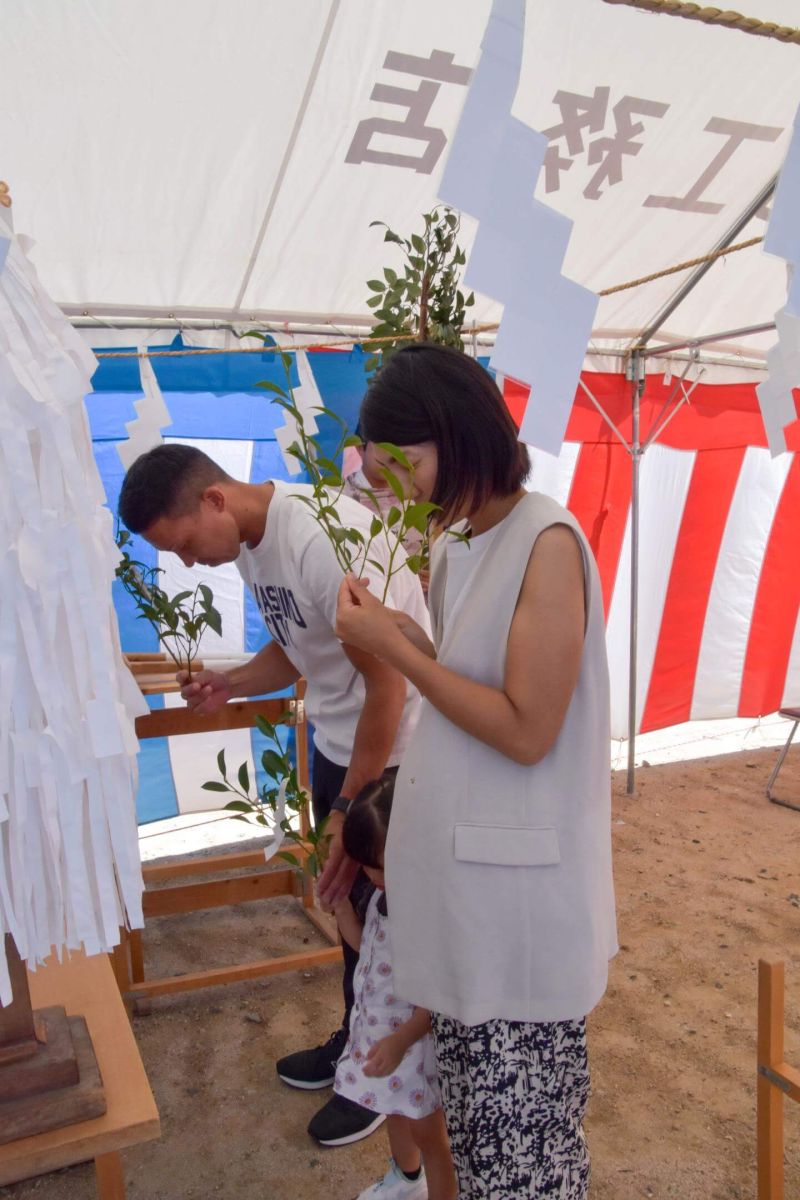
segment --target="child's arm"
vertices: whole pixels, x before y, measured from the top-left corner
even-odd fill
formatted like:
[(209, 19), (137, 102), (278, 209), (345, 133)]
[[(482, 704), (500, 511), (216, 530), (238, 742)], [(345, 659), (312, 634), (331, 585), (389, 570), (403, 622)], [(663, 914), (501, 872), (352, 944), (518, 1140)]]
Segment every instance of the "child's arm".
[(343, 939), (355, 950), (360, 950), (363, 928), (348, 897), (346, 897), (334, 906), (333, 911), (335, 915), (338, 927)]
[(368, 1052), (366, 1064), (363, 1069), (366, 1076), (385, 1076), (396, 1070), (406, 1053), (412, 1045), (423, 1038), (431, 1029), (430, 1011), (416, 1007), (411, 1017), (392, 1034), (375, 1043)]

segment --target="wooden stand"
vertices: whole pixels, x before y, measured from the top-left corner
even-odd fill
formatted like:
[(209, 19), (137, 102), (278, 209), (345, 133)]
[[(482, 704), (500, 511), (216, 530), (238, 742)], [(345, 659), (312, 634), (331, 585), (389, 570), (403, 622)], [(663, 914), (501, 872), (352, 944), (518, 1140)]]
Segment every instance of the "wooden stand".
[[(113, 956), (114, 970), (123, 998), (129, 1002), (336, 962), (342, 954), (335, 922), (317, 907), (311, 880), (290, 866), (266, 866), (263, 849), (232, 852), (207, 858), (188, 858), (142, 868), (146, 885), (210, 875), (223, 876), (202, 882), (180, 882), (146, 891), (143, 898), (144, 919), (209, 909), (245, 901), (282, 896), (297, 896), (307, 917), (331, 944), (324, 948), (175, 976), (149, 980), (145, 978), (141, 931), (122, 931), (121, 942)], [(301, 681), (292, 700), (273, 699), (230, 702), (213, 715), (199, 715), (182, 708), (156, 710), (136, 720), (136, 731), (140, 739), (252, 727), (258, 714), (274, 724), (289, 710), (296, 733), (298, 782), (308, 790), (308, 746), (302, 699), (305, 686)], [(162, 656), (131, 657), (139, 685), (145, 694), (178, 690)], [(254, 868), (245, 874), (230, 875), (244, 868)], [(293, 846), (292, 852), (303, 857)]]
[(102, 1084), (91, 1040), (82, 1016), (67, 1017), (64, 1007), (52, 1006), (33, 1012), (26, 971), (10, 935), (5, 936), (5, 951), (12, 982), (12, 1004), (0, 1008), (0, 1145), (104, 1114), (106, 1108)]
[(82, 1013), (96, 1053), (97, 1068), (103, 1080), (105, 1099), (103, 1115), (0, 1145), (0, 1186), (94, 1158), (99, 1200), (124, 1200), (124, 1178), (118, 1149), (160, 1136), (158, 1113), (107, 956), (101, 955), (90, 958), (75, 952), (63, 963), (52, 960), (28, 977), (33, 1003), (47, 1008), (63, 1004), (70, 1020), (75, 1013)]
[(757, 1148), (758, 1200), (784, 1200), (784, 1163), (783, 1106), (784, 1096), (800, 1102), (800, 1071), (784, 1062), (784, 962), (760, 960), (758, 972), (757, 1097)]

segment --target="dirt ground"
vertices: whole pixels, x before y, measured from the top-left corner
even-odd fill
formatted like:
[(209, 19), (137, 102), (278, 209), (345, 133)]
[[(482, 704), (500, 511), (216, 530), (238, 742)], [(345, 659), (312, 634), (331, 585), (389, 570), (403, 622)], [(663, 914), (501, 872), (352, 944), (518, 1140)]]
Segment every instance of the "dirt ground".
[[(593, 1163), (592, 1200), (668, 1200), (744, 1200), (755, 1196), (755, 1066), (756, 966), (759, 956), (780, 956), (787, 967), (786, 1059), (800, 1064), (800, 813), (767, 803), (764, 788), (776, 751), (765, 750), (639, 769), (637, 797), (626, 797), (624, 774), (614, 775), (614, 836), (621, 951), (612, 967), (609, 993), (589, 1021), (593, 1088), (588, 1127)], [(337, 967), (165, 998), (134, 1019), (135, 1031), (161, 1114), (162, 1139), (124, 1152), (128, 1200), (245, 1200), (347, 1200), (383, 1172), (388, 1150), (382, 1130), (354, 1147), (325, 1151), (311, 1143), (304, 1126), (327, 1093), (298, 1092), (281, 1085), (274, 1073), (275, 1056), (323, 1040), (338, 1021), (340, 991)], [(174, 973), (322, 944), (319, 936), (289, 899), (152, 921), (145, 940), (148, 971)], [(2, 1200), (85, 1200), (95, 1195), (92, 1169), (87, 1164), (0, 1190)], [(786, 1197), (800, 1197), (800, 1105), (786, 1103)], [(789, 754), (780, 779), (780, 794), (800, 802), (800, 750)]]

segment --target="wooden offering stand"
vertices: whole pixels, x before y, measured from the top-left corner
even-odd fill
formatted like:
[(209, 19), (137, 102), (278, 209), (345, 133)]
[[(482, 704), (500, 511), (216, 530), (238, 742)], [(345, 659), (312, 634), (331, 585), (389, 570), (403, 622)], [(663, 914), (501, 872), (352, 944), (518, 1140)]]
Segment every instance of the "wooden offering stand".
[[(119, 1150), (159, 1136), (160, 1128), (157, 1109), (119, 992), (106, 955), (87, 956), (73, 951), (60, 962), (54, 958), (27, 976), (26, 984), (38, 1012), (51, 1012), (53, 1005), (64, 1006), (70, 1025), (80, 1012), (80, 1026), (90, 1034), (97, 1063), (92, 1067), (97, 1087), (102, 1076), (104, 1102), (95, 1112), (82, 1112), (74, 1101), (69, 1111), (69, 1124), (54, 1128), (49, 1120), (44, 1132), (25, 1134), (19, 1122), (11, 1132), (6, 1126), (6, 1112), (0, 1116), (3, 1143), (0, 1147), (0, 1187), (79, 1162), (94, 1160), (99, 1200), (125, 1200), (125, 1182)], [(71, 1089), (56, 1088), (50, 1095), (58, 1099)], [(78, 1066), (83, 1078), (82, 1050), (78, 1047)], [(37, 1102), (44, 1108), (44, 1097)], [(62, 1114), (67, 1106), (61, 1103)]]
[[(342, 954), (335, 922), (317, 906), (311, 878), (288, 865), (268, 865), (262, 848), (202, 857), (189, 857), (142, 868), (146, 887), (142, 903), (145, 919), (203, 910), (253, 900), (284, 896), (296, 896), (306, 916), (329, 942), (328, 946), (292, 954), (265, 958), (232, 966), (211, 968), (177, 976), (145, 979), (142, 930), (122, 931), (122, 939), (113, 956), (113, 967), (123, 998), (128, 1006), (139, 1000), (337, 962)], [(308, 791), (308, 742), (303, 706), (304, 681), (298, 682), (293, 699), (265, 699), (230, 702), (213, 715), (197, 715), (184, 707), (156, 710), (137, 719), (136, 732), (140, 739), (253, 727), (258, 714), (274, 724), (290, 709), (290, 723), (295, 727), (298, 782)], [(174, 668), (164, 655), (131, 654), (126, 657), (144, 695), (178, 692)], [(308, 816), (303, 812), (301, 829), (308, 830)], [(198, 876), (216, 876), (201, 882), (188, 882)], [(292, 853), (302, 860), (302, 850), (292, 845)], [(201, 670), (203, 665), (195, 660), (193, 670)]]
[(62, 1006), (50, 1006), (33, 1011), (26, 969), (9, 934), (5, 938), (5, 951), (12, 984), (12, 1003), (0, 1009), (0, 1145), (104, 1114), (106, 1106), (99, 1069), (83, 1016), (68, 1016)]

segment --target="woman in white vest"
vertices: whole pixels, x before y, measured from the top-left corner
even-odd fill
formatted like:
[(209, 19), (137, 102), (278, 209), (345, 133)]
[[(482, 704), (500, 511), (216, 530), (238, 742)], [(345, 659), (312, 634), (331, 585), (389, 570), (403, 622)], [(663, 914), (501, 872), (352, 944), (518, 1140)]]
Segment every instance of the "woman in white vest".
[(439, 520), (468, 534), (467, 542), (444, 534), (435, 545), (430, 590), (434, 643), (406, 616), (385, 608), (352, 576), (341, 587), (337, 632), (343, 640), (376, 654), (406, 675), (425, 697), (419, 723), (400, 765), (385, 861), (397, 991), (404, 999), (430, 1010), (446, 1115), (462, 1200), (582, 1199), (588, 1190), (589, 1162), (582, 1125), (589, 1088), (584, 1019), (605, 992), (609, 960), (617, 950), (610, 842), (609, 704), (602, 597), (597, 568), (583, 533), (570, 513), (551, 499), (523, 488), (530, 464), (497, 387), (478, 362), (441, 346), (415, 345), (396, 353), (371, 383), (360, 412), (364, 438), (402, 448), (412, 472), (380, 450), (383, 464), (405, 480), (417, 498), (440, 505)]

